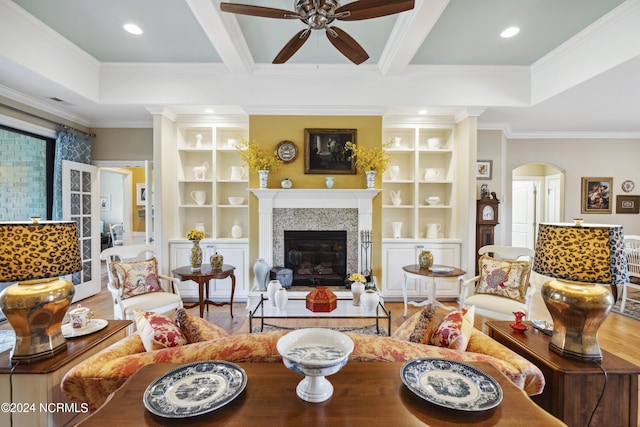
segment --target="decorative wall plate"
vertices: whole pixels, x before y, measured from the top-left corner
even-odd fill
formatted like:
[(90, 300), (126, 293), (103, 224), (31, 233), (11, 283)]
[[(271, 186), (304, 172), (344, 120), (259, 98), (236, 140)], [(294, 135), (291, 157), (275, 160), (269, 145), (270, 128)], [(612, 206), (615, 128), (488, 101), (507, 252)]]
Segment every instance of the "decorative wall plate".
[(278, 156), (283, 163), (287, 163), (291, 162), (296, 159), (297, 155), (297, 146), (291, 141), (281, 141), (276, 148), (276, 152)]
[(625, 180), (621, 185), (623, 191), (626, 192), (630, 192), (634, 189), (635, 185), (633, 181), (629, 180)]

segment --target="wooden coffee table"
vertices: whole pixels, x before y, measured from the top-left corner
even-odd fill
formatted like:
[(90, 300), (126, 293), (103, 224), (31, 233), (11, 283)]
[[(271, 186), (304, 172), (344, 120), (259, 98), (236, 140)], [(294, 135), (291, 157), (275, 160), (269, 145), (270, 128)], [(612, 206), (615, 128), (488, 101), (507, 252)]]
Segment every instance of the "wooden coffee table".
[(402, 362), (349, 362), (341, 371), (328, 378), (334, 387), (334, 395), (323, 403), (309, 403), (298, 398), (295, 389), (302, 376), (291, 372), (281, 363), (240, 363), (248, 377), (247, 387), (239, 397), (226, 406), (211, 413), (183, 420), (167, 419), (155, 416), (144, 407), (143, 396), (146, 387), (154, 380), (170, 370), (180, 366), (175, 364), (153, 364), (141, 368), (94, 413), (82, 425), (92, 426), (96, 425), (113, 426), (125, 425), (146, 426), (174, 425), (182, 421), (192, 426), (271, 425), (311, 426), (320, 425), (352, 425), (425, 426), (454, 426), (458, 424), (477, 426), (514, 426), (519, 425), (547, 427), (564, 425), (535, 404), (505, 376), (489, 364), (477, 362), (469, 363), (496, 379), (503, 389), (503, 401), (499, 406), (489, 411), (474, 413), (448, 410), (428, 403), (415, 395), (402, 383), (400, 376)]

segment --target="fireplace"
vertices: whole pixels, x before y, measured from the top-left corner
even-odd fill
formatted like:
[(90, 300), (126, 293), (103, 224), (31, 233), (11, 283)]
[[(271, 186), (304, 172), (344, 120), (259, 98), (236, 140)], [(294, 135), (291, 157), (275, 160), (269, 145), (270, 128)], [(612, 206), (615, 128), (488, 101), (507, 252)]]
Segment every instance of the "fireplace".
[(284, 230), (284, 256), (285, 266), (293, 271), (293, 285), (312, 286), (322, 285), (327, 286), (343, 285), (347, 272), (347, 230), (302, 230), (296, 231)]

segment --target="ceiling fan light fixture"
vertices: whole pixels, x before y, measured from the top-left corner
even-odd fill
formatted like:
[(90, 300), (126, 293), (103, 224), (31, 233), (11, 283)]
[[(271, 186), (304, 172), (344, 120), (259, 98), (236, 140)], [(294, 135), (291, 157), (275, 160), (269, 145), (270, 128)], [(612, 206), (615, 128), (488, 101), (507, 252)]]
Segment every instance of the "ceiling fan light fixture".
[(133, 23), (127, 23), (123, 25), (123, 27), (128, 33), (136, 35), (140, 35), (143, 34), (143, 30), (137, 25)]
[(512, 26), (507, 28), (500, 33), (501, 38), (510, 38), (516, 35), (520, 32), (520, 28), (515, 26)]

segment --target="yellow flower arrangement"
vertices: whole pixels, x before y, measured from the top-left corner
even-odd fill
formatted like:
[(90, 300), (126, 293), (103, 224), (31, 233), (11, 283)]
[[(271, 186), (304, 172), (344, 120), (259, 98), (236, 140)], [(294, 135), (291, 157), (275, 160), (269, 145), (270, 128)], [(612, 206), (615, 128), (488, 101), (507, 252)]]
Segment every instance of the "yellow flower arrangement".
[(366, 283), (366, 279), (364, 275), (359, 273), (352, 273), (348, 278), (349, 281), (353, 282), (357, 282)]
[(254, 140), (246, 141), (243, 138), (237, 146), (241, 158), (248, 166), (250, 171), (255, 172), (262, 170), (277, 170), (282, 164), (275, 151), (270, 155)]
[(350, 150), (355, 157), (355, 164), (357, 169), (362, 172), (371, 171), (376, 171), (380, 173), (384, 172), (387, 168), (391, 160), (391, 156), (387, 151), (391, 144), (389, 143), (385, 143), (380, 146), (369, 148), (347, 141), (345, 144), (345, 151)]
[(200, 240), (204, 239), (205, 235), (205, 233), (199, 230), (195, 229), (192, 229), (187, 233), (186, 238), (189, 240)]

